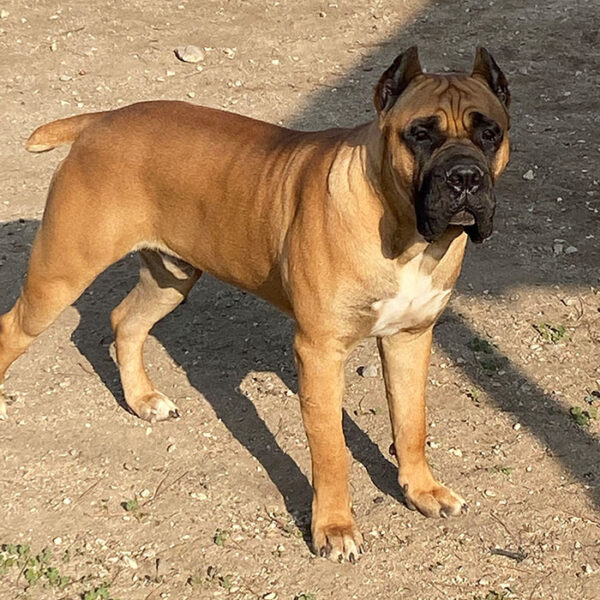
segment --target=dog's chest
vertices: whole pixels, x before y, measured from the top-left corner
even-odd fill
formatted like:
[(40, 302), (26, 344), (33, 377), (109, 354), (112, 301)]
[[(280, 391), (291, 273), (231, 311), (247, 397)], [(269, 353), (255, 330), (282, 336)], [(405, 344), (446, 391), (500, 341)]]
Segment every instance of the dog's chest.
[(436, 282), (432, 275), (423, 271), (421, 258), (417, 257), (402, 268), (398, 275), (398, 286), (396, 295), (375, 301), (371, 306), (375, 317), (375, 321), (371, 331), (371, 335), (381, 337), (395, 334), (400, 331), (408, 331), (426, 327), (432, 324), (443, 310), (449, 299), (452, 289), (446, 289)]

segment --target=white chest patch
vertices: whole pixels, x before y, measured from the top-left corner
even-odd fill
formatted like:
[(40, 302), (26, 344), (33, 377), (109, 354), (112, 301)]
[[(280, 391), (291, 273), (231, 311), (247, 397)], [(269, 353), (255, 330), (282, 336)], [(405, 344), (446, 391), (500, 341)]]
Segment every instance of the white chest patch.
[(395, 296), (374, 302), (371, 307), (375, 314), (376, 320), (371, 331), (371, 335), (381, 337), (391, 335), (403, 330), (409, 330), (432, 323), (438, 316), (444, 308), (453, 289), (444, 289), (434, 286), (432, 276), (420, 271), (421, 257), (417, 256), (403, 267), (399, 274), (399, 291)]

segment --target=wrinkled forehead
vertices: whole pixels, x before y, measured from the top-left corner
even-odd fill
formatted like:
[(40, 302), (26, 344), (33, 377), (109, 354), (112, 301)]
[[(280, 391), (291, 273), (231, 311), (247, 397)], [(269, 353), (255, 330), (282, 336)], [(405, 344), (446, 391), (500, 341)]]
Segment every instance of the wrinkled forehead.
[(396, 128), (403, 128), (414, 119), (433, 116), (439, 116), (441, 129), (449, 135), (459, 136), (470, 128), (472, 112), (479, 112), (496, 121), (505, 131), (509, 126), (509, 117), (503, 106), (484, 81), (466, 74), (450, 74), (422, 75), (415, 78), (403, 93), (390, 112), (389, 117), (391, 124)]

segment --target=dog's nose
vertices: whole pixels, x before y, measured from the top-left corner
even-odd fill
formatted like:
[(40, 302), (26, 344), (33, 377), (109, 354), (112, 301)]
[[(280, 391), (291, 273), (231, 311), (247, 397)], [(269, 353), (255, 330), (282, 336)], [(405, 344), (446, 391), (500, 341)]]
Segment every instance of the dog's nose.
[(479, 189), (483, 179), (483, 173), (481, 169), (475, 165), (466, 165), (460, 164), (453, 167), (446, 172), (446, 182), (452, 189), (461, 194), (465, 192), (473, 193)]

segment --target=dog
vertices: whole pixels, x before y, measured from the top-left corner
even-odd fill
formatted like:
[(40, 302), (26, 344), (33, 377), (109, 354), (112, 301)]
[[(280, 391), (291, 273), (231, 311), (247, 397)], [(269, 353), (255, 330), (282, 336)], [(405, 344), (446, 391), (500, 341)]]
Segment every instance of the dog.
[[(43, 218), (35, 239), (22, 292), (12, 309), (0, 318), (0, 382), (10, 364), (89, 286), (98, 274), (131, 251), (138, 250), (142, 260), (139, 283), (111, 314), (118, 365), (127, 405), (142, 419), (157, 421), (179, 416), (176, 405), (153, 386), (143, 366), (143, 344), (152, 326), (181, 303), (204, 271), (265, 299), (295, 320), (294, 353), (298, 371), (301, 412), (311, 452), (313, 485), (312, 536), (315, 553), (335, 560), (355, 562), (362, 551), (362, 538), (352, 513), (349, 489), (349, 463), (342, 427), (344, 364), (352, 349), (365, 337), (376, 336), (382, 363), (400, 483), (407, 505), (429, 517), (459, 515), (467, 509), (464, 499), (435, 480), (426, 460), (425, 388), (434, 324), (446, 306), (461, 267), (468, 238), (478, 244), (491, 234), (495, 207), (494, 184), (509, 160), (510, 95), (506, 78), (486, 48), (478, 48), (472, 73), (425, 74), (415, 46), (396, 57), (374, 88), (375, 120), (355, 128), (308, 132), (294, 131), (227, 112), (171, 101), (144, 102), (116, 110), (75, 116), (40, 126), (27, 141), (26, 149), (39, 153), (70, 142), (73, 148), (52, 177)], [(6, 419), (6, 404), (0, 396), (0, 415)]]

